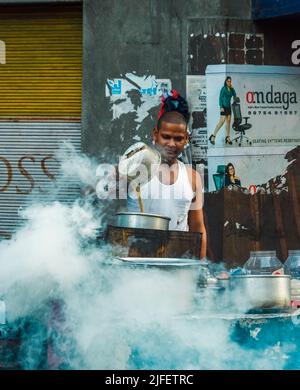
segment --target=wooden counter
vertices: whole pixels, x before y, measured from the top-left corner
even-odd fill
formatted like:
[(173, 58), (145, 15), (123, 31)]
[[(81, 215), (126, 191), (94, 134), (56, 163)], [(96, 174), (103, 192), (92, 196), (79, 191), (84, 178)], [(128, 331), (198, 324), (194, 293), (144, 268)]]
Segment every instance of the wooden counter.
[(113, 244), (113, 253), (115, 256), (134, 257), (157, 257), (180, 258), (200, 258), (201, 238), (201, 233), (177, 231), (168, 231), (147, 229), (127, 228), (116, 227), (109, 225), (107, 230), (106, 241), (109, 243)]

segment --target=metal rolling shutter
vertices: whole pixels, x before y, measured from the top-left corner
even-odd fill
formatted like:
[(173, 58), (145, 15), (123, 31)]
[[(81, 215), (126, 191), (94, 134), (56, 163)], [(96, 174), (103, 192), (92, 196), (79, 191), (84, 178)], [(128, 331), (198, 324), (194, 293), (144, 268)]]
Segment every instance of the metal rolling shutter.
[(0, 40), (5, 43), (6, 55), (6, 63), (0, 65), (0, 118), (30, 118), (34, 117), (51, 118), (81, 117), (82, 48), (82, 16), (81, 7), (75, 6), (39, 6), (5, 7), (0, 7)]
[[(82, 16), (81, 5), (29, 5), (25, 6), (0, 6), (0, 41), (4, 42), (6, 52), (0, 64), (0, 238), (9, 237), (21, 222), (18, 212), (19, 208), (30, 203), (35, 199), (47, 200), (54, 181), (58, 174), (59, 166), (53, 155), (65, 140), (71, 142), (79, 152), (81, 148), (81, 100), (82, 78)], [(69, 182), (57, 193), (57, 199), (66, 202), (72, 201), (79, 191), (73, 183)]]
[[(53, 199), (53, 188), (55, 181), (58, 177), (59, 169), (59, 165), (55, 158), (54, 154), (65, 140), (70, 142), (78, 152), (81, 148), (80, 123), (48, 122), (37, 122), (35, 123), (22, 121), (17, 123), (6, 123), (0, 122), (0, 237), (8, 237), (22, 221), (18, 215), (19, 208), (29, 204), (33, 201), (47, 201)], [(72, 201), (78, 192), (76, 183), (69, 181), (59, 188), (55, 195), (55, 199), (67, 203)]]

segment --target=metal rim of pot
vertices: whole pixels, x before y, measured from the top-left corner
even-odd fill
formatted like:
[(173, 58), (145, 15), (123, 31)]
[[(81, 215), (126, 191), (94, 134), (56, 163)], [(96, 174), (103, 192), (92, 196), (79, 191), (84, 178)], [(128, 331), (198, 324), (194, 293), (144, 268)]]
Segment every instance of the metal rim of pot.
[(116, 216), (121, 215), (139, 215), (147, 217), (157, 217), (169, 220), (171, 220), (172, 219), (166, 216), (155, 214), (148, 213), (136, 212), (119, 212), (115, 214)]
[(207, 264), (202, 264), (200, 260), (196, 259), (176, 258), (167, 258), (145, 257), (124, 257), (118, 256), (114, 258), (125, 263), (123, 264), (156, 267), (154, 266), (163, 267), (181, 267), (179, 268), (188, 267), (207, 267)]
[(115, 215), (115, 226), (125, 228), (135, 228), (146, 229), (161, 230), (165, 231), (169, 230), (169, 225), (171, 218), (162, 215), (152, 214), (137, 212), (120, 212)]

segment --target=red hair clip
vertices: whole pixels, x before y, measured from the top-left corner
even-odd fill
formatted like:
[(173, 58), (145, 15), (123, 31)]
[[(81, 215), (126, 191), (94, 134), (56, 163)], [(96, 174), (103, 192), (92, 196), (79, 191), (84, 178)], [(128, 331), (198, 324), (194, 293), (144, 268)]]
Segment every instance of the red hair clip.
[(177, 90), (176, 89), (172, 89), (171, 91), (164, 92), (162, 96), (162, 101), (158, 115), (158, 121), (165, 112), (165, 103), (167, 98), (169, 98), (172, 100), (176, 100), (180, 96)]

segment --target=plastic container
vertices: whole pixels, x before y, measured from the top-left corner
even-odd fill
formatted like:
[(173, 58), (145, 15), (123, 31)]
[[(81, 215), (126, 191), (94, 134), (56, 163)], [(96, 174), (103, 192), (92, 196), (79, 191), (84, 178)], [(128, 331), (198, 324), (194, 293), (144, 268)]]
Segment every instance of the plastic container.
[(288, 257), (284, 265), (284, 270), (286, 274), (291, 275), (292, 278), (295, 279), (300, 279), (300, 250), (289, 250), (288, 255)]
[(250, 251), (250, 257), (244, 265), (244, 269), (247, 274), (254, 275), (271, 275), (275, 273), (273, 272), (283, 273), (283, 265), (276, 255), (276, 251)]
[(288, 257), (284, 265), (284, 269), (285, 273), (291, 276), (291, 297), (293, 301), (300, 301), (300, 250), (290, 250), (288, 253)]

